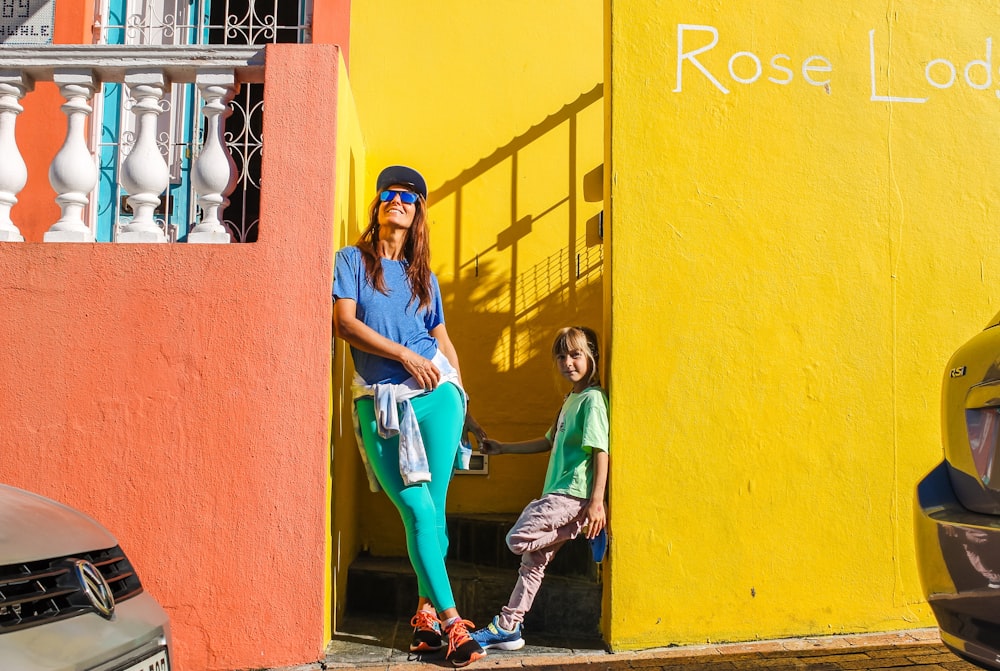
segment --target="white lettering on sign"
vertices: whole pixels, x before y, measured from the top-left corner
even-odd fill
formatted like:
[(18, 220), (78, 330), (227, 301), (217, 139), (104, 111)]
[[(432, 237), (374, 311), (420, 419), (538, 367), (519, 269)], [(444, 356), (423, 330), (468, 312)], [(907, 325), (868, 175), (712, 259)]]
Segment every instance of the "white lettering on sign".
[(876, 93), (876, 73), (875, 34), (875, 29), (869, 30), (869, 46), (870, 64), (871, 86), (871, 101), (876, 102), (920, 103), (926, 102), (928, 98), (889, 96), (881, 96)]
[[(728, 94), (729, 90), (722, 85), (696, 57), (700, 54), (709, 51), (715, 47), (718, 42), (719, 36), (718, 30), (714, 27), (683, 24), (679, 24), (677, 41), (678, 49), (676, 84), (675, 92), (681, 92), (683, 88), (683, 66), (685, 61), (689, 61), (713, 83), (723, 93)], [(690, 52), (684, 52), (684, 33), (689, 30), (710, 32), (713, 37), (711, 44)]]
[[(684, 64), (688, 63), (705, 76), (717, 89), (726, 94), (731, 91), (699, 60), (698, 56), (714, 49), (719, 41), (719, 30), (712, 26), (688, 24), (678, 24), (677, 39), (677, 63), (675, 92), (683, 92)], [(738, 51), (729, 58), (727, 67), (729, 79), (738, 84), (749, 85), (757, 82), (764, 72), (763, 62), (758, 54), (750, 51)], [(816, 54), (803, 59), (800, 70), (802, 77), (809, 85), (829, 89), (830, 77), (818, 78), (818, 73), (832, 73), (832, 63), (826, 58)], [(794, 80), (795, 74), (792, 58), (788, 54), (779, 53), (771, 56), (767, 61), (770, 74), (766, 80), (779, 85), (788, 85)], [(695, 33), (699, 32), (711, 34), (712, 38), (709, 44), (685, 51), (685, 33)]]
[(54, 0), (0, 0), (0, 44), (46, 44), (51, 43), (53, 34), (54, 6)]
[[(686, 82), (685, 78), (702, 78), (723, 94), (729, 94), (731, 85), (754, 86), (764, 81), (781, 86), (790, 86), (799, 77), (808, 86), (821, 88), (830, 95), (834, 68), (831, 60), (823, 55), (815, 54), (807, 56), (798, 62), (786, 53), (762, 54), (748, 50), (737, 50), (729, 55), (725, 70), (718, 66), (714, 72), (705, 62), (705, 55), (717, 48), (720, 41), (720, 32), (715, 26), (692, 24), (677, 24), (676, 78), (673, 93), (683, 93)], [(929, 87), (938, 90), (945, 90), (957, 85), (985, 91), (994, 88), (994, 68), (992, 54), (992, 37), (986, 37), (983, 57), (957, 64), (948, 58), (936, 57), (928, 61), (923, 68), (923, 79)], [(876, 30), (869, 30), (870, 101), (877, 102), (923, 104), (931, 99), (926, 95), (900, 95), (879, 91), (877, 73), (888, 70), (888, 66), (880, 68), (879, 56), (876, 52)], [(1000, 99), (1000, 87), (993, 91)], [(901, 71), (899, 64), (893, 64), (896, 71)]]

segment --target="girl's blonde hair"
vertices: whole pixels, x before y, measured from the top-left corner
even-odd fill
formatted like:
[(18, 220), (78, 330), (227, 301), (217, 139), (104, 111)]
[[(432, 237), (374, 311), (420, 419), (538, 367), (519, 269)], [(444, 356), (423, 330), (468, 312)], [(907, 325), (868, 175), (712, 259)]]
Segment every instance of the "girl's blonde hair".
[(552, 356), (554, 360), (561, 355), (569, 354), (574, 351), (581, 351), (586, 355), (590, 363), (590, 370), (588, 382), (588, 386), (601, 386), (599, 369), (600, 355), (597, 335), (595, 331), (585, 326), (572, 326), (561, 329), (557, 334), (552, 346)]

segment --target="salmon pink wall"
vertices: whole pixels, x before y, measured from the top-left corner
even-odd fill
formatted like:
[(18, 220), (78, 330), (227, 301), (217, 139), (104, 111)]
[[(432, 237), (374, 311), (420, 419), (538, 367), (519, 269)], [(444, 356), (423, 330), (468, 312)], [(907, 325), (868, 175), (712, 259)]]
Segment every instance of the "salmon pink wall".
[(145, 585), (170, 612), (174, 636), (173, 671), (195, 671), (288, 665), (320, 659), (324, 644), (325, 547), (329, 428), (331, 238), (333, 217), (338, 50), (334, 45), (271, 45), (267, 52), (260, 240), (243, 245), (3, 243), (0, 247), (0, 339), (5, 345), (5, 365), (0, 368), (0, 441), (3, 451), (1, 481), (45, 494), (91, 513), (115, 533), (137, 567)]
[(56, 194), (48, 180), (48, 168), (65, 138), (66, 118), (59, 108), (65, 101), (61, 96), (57, 87), (52, 82), (38, 82), (33, 92), (28, 93), (21, 103), (24, 110), (17, 118), (15, 136), (28, 172), (28, 178), (24, 189), (16, 196), (18, 201), (11, 210), (11, 218), (27, 242), (40, 242), (48, 228), (60, 218), (60, 210), (55, 201)]
[(334, 44), (339, 45), (345, 64), (349, 64), (350, 23), (351, 0), (313, 0), (312, 42), (319, 44)]
[(95, 0), (60, 0), (55, 3), (53, 42), (59, 44), (84, 44), (93, 42), (95, 16)]

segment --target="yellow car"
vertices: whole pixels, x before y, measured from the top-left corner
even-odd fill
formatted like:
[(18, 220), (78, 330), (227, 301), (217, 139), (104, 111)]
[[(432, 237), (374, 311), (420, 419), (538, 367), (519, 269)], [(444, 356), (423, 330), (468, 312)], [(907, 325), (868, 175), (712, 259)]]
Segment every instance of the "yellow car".
[(986, 668), (1000, 669), (1000, 459), (997, 452), (1000, 433), (1000, 315), (955, 353), (945, 369), (942, 394), (942, 424), (944, 460), (917, 485), (915, 512), (917, 560), (925, 595), (937, 619), (943, 642), (961, 657)]

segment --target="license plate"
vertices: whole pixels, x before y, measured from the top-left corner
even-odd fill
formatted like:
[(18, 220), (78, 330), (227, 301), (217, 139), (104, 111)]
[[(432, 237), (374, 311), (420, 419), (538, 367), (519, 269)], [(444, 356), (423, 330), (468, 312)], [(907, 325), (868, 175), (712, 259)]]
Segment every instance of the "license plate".
[(141, 661), (122, 668), (121, 671), (169, 671), (169, 666), (166, 649), (161, 649), (151, 656), (146, 658)]

